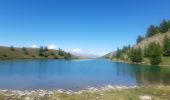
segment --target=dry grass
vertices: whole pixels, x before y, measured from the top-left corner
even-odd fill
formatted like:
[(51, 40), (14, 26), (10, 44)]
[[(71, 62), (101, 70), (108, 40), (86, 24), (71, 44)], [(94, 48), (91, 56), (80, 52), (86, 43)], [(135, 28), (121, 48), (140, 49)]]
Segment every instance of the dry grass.
[[(48, 56), (47, 57), (41, 56), (39, 56), (39, 49), (35, 48), (26, 48), (26, 51), (25, 51), (21, 48), (14, 48), (14, 50), (12, 50), (8, 47), (0, 47), (0, 59), (41, 59), (45, 58), (52, 59), (56, 58), (56, 56), (56, 54), (59, 59), (63, 59), (65, 57), (63, 56), (59, 56), (58, 54), (58, 50), (51, 50), (47, 51)], [(76, 56), (72, 55), (73, 58), (79, 58)], [(55, 54), (55, 55), (52, 55), (52, 53)]]
[(160, 34), (155, 35), (146, 39), (142, 41), (137, 45), (134, 47), (139, 47), (143, 49), (149, 45), (150, 43), (154, 42), (159, 43), (162, 48), (163, 44), (164, 38), (166, 36), (170, 37), (170, 31), (168, 31), (168, 32)]

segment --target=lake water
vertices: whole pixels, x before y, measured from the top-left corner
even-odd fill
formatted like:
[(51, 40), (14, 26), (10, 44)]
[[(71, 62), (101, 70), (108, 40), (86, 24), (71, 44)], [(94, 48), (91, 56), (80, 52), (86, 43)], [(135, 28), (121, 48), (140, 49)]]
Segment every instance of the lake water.
[(0, 61), (0, 89), (17, 89), (22, 90), (27, 89), (25, 90), (40, 89), (45, 89), (50, 90), (57, 89), (74, 90), (78, 90), (83, 89), (89, 87), (102, 87), (108, 85), (114, 85), (131, 86), (138, 85), (136, 86), (147, 85), (170, 85), (170, 67), (147, 66), (131, 64), (127, 64), (115, 62), (109, 60), (103, 59), (89, 59), (85, 60), (18, 60), (4, 61)]

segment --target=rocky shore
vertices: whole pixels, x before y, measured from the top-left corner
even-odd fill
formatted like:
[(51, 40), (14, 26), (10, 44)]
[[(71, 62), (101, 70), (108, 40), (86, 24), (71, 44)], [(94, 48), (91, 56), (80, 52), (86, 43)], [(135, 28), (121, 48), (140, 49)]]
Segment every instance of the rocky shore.
[(15, 90), (0, 90), (0, 100), (81, 100), (114, 100), (118, 99), (125, 100), (130, 100), (127, 98), (133, 98), (133, 99), (137, 98), (139, 100), (154, 100), (154, 98), (159, 98), (159, 100), (166, 100), (170, 99), (170, 86), (149, 87), (140, 87), (132, 86), (134, 87), (118, 86), (113, 86), (109, 85), (101, 88), (98, 88), (90, 87), (86, 89), (78, 91), (74, 91), (68, 90), (70, 91), (60, 90), (61, 89), (57, 90), (50, 91), (44, 90), (34, 90), (26, 91), (28, 90), (23, 91)]

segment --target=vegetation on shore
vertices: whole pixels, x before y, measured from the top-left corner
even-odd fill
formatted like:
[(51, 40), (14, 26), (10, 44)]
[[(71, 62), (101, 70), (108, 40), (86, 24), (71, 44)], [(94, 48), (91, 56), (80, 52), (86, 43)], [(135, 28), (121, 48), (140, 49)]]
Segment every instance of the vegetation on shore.
[(28, 95), (27, 94), (20, 96), (16, 94), (10, 95), (9, 92), (6, 94), (0, 93), (0, 100), (169, 100), (170, 96), (170, 87), (162, 86), (164, 87), (145, 87), (135, 88), (121, 89), (117, 89), (99, 90), (84, 91), (76, 92), (68, 92), (58, 91), (50, 93), (45, 93), (42, 91), (40, 91), (40, 93), (33, 92)]
[(43, 47), (43, 46), (39, 48), (24, 48), (26, 47), (21, 48), (17, 48), (13, 46), (9, 47), (0, 47), (0, 58), (1, 60), (10, 59), (70, 59), (79, 58), (76, 56), (71, 54), (71, 53), (63, 51), (62, 49), (57, 50), (53, 50), (46, 48), (48, 47)]
[(132, 47), (129, 45), (130, 46), (125, 46), (121, 49), (117, 49), (116, 53), (111, 57), (114, 60), (120, 60), (125, 62), (140, 63), (155, 65), (170, 65), (170, 64), (166, 62), (170, 62), (170, 59), (168, 61), (168, 58), (170, 58), (170, 26), (170, 19), (169, 21), (163, 20), (159, 27), (157, 26), (151, 25), (148, 29), (145, 37), (140, 35), (138, 37), (136, 41), (136, 45)]

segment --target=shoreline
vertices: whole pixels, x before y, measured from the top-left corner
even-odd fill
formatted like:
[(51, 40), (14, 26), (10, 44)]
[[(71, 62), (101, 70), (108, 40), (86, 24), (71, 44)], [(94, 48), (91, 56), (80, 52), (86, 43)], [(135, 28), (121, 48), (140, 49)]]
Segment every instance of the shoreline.
[[(91, 87), (78, 91), (65, 90), (59, 89), (50, 91), (46, 90), (39, 89), (37, 90), (22, 90), (24, 91), (16, 90), (4, 89), (0, 90), (0, 100), (12, 99), (23, 100), (33, 100), (36, 98), (40, 98), (37, 100), (80, 100), (78, 99), (84, 100), (88, 99), (89, 100), (113, 100), (113, 99), (108, 99), (111, 97), (113, 98), (113, 95), (118, 95), (119, 98), (123, 98), (121, 97), (123, 96), (127, 97), (128, 96), (135, 95), (134, 98), (136, 98), (136, 96), (138, 96), (137, 98), (140, 100), (146, 100), (144, 99), (139, 99), (140, 98), (146, 98), (144, 97), (152, 98), (155, 96), (159, 96), (160, 97), (156, 92), (161, 93), (161, 91), (164, 91), (162, 95), (166, 97), (168, 95), (169, 97), (170, 93), (170, 86), (160, 86), (162, 85), (156, 86), (129, 86), (131, 87), (123, 86), (117, 86), (107, 85), (107, 86), (99, 88)], [(69, 98), (75, 98), (73, 99), (67, 99)], [(147, 100), (151, 100), (153, 99), (145, 99)], [(151, 93), (154, 93), (154, 95)], [(115, 98), (114, 100), (117, 100)], [(125, 100), (127, 99), (122, 99)], [(122, 96), (120, 96), (121, 94)], [(126, 94), (127, 96), (125, 96)], [(168, 96), (167, 98), (169, 98)], [(127, 100), (129, 100), (128, 98)], [(160, 100), (162, 100), (161, 98)]]
[(134, 63), (129, 61), (125, 61), (116, 59), (109, 59), (114, 62), (118, 62), (128, 64), (135, 64), (140, 65), (153, 66), (166, 67), (170, 67), (170, 65), (161, 65), (163, 64), (155, 65), (150, 65), (152, 64), (141, 62), (143, 63)]

